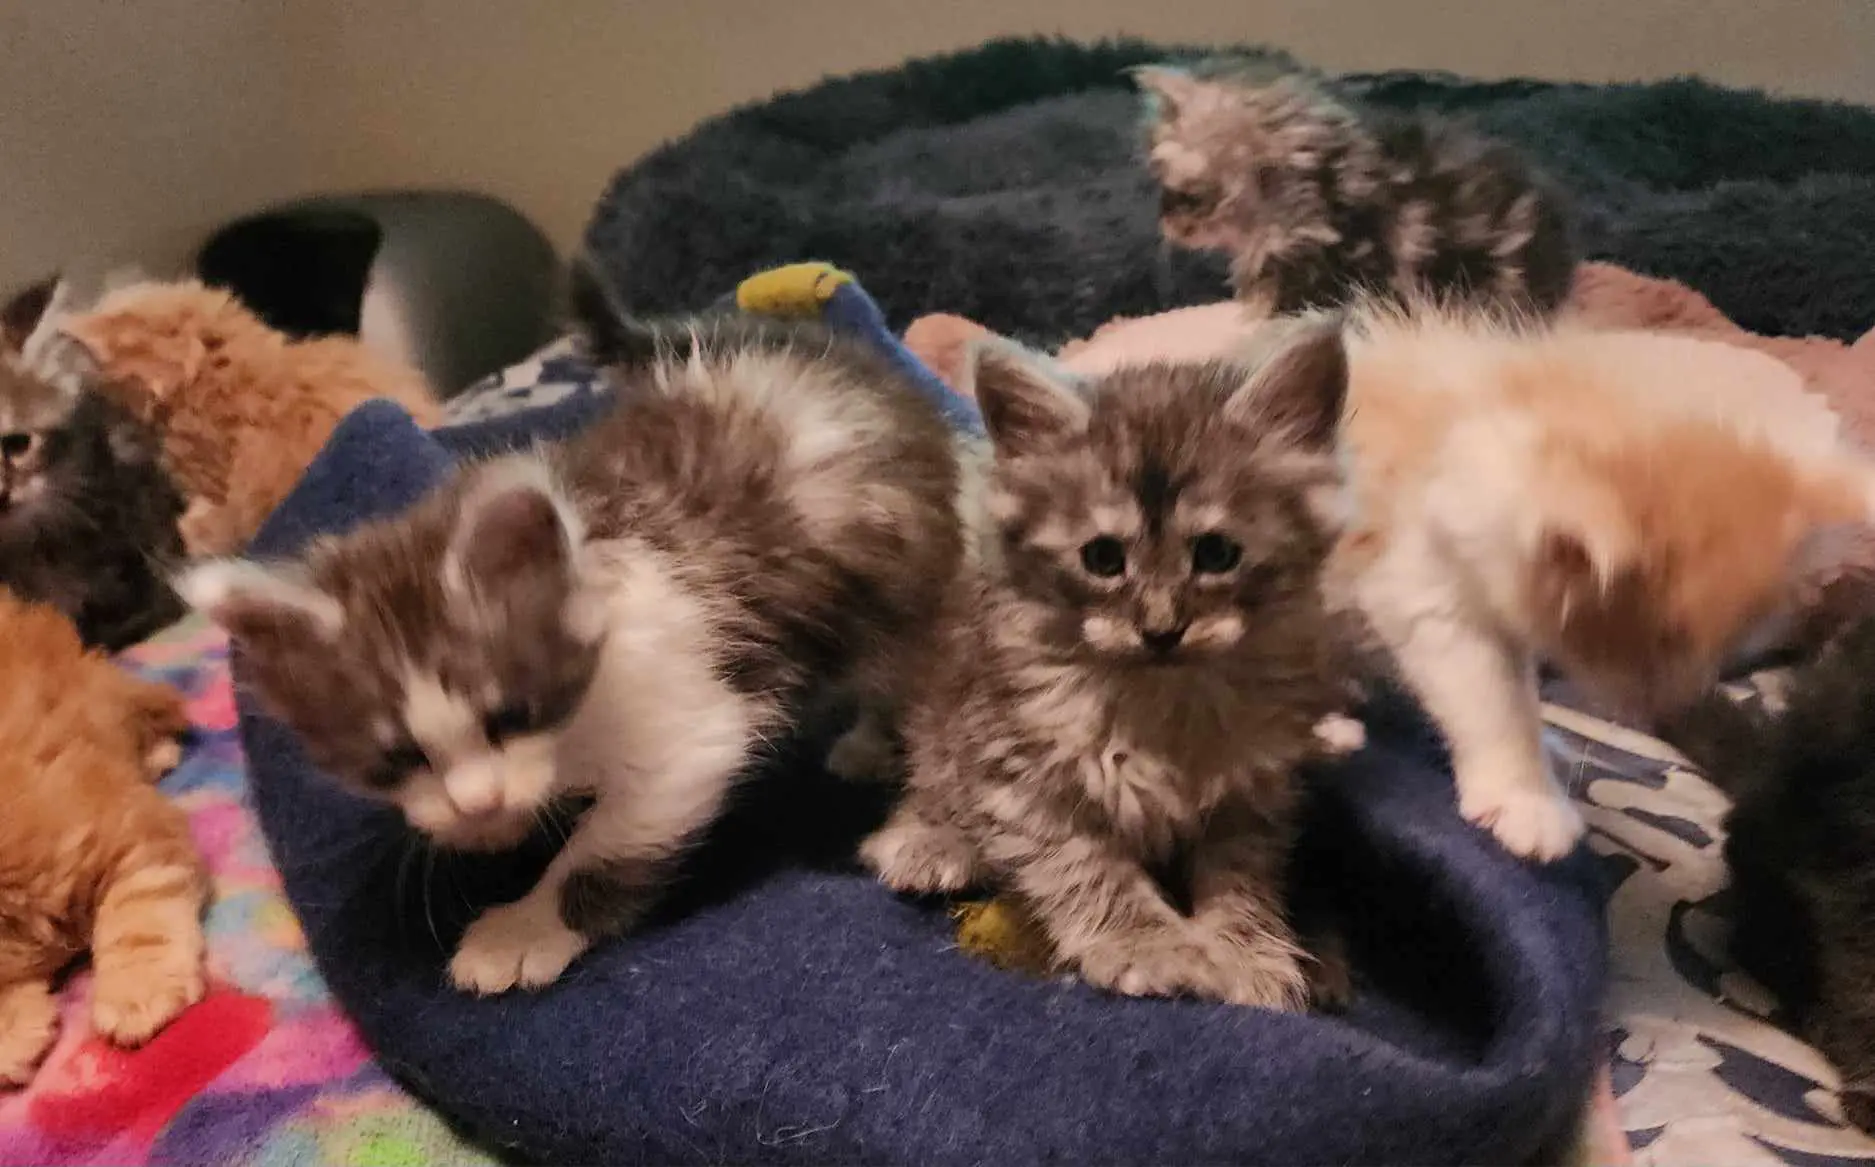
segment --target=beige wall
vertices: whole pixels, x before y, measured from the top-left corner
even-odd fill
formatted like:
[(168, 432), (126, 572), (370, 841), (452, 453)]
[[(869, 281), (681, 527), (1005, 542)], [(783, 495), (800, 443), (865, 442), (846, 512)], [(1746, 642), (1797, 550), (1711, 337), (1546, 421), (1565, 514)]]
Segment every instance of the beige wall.
[(205, 225), (250, 205), (306, 189), (431, 183), (476, 187), (515, 201), (564, 247), (573, 243), (608, 174), (625, 161), (709, 113), (781, 88), (1008, 33), (1057, 32), (1083, 37), (1130, 33), (1170, 40), (1276, 42), (1329, 69), (1444, 68), (1486, 76), (1517, 74), (1604, 80), (1700, 73), (1732, 83), (1875, 102), (1875, 0), (993, 0), (690, 0), (137, 0), (0, 0), (7, 10), (0, 71), (0, 209), (12, 240), (0, 258), (0, 278), (18, 279), (76, 249), (171, 255)]
[(0, 286), (8, 287), (63, 265), (131, 257), (160, 266), (182, 256), (204, 229), (253, 205), (321, 180), (304, 168), (303, 136), (288, 83), (297, 49), (285, 4), (261, 0), (0, 0)]

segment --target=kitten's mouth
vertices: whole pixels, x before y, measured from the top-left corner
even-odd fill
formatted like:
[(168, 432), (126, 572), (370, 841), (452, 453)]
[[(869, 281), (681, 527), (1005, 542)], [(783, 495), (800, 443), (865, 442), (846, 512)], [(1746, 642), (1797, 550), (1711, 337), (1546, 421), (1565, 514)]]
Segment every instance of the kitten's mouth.
[(472, 852), (488, 852), (508, 850), (519, 845), (529, 834), (534, 823), (532, 816), (510, 812), (498, 812), (494, 815), (474, 820), (460, 820), (435, 834), (436, 840), (452, 850)]

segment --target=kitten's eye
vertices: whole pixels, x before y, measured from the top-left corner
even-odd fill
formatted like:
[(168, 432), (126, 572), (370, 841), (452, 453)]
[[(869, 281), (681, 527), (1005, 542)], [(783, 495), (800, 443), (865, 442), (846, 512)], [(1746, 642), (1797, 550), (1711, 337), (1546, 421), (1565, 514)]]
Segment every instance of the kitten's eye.
[(423, 749), (413, 743), (407, 743), (385, 751), (378, 767), (367, 776), (367, 784), (376, 789), (389, 789), (400, 785), (412, 772), (430, 767), (430, 759)]
[(1217, 532), (1209, 532), (1199, 536), (1191, 542), (1192, 571), (1197, 574), (1221, 574), (1229, 572), (1238, 566), (1242, 558), (1242, 547), (1234, 540)]
[(1080, 552), (1081, 561), (1085, 570), (1096, 577), (1112, 578), (1123, 574), (1126, 568), (1126, 552), (1124, 544), (1118, 539), (1111, 536), (1098, 536), (1083, 545)]
[(0, 454), (10, 459), (18, 459), (27, 456), (37, 444), (37, 435), (27, 432), (11, 432), (0, 435)]
[(534, 728), (535, 722), (532, 711), (527, 704), (518, 702), (502, 706), (486, 715), (483, 721), (483, 727), (486, 739), (492, 745), (500, 745), (507, 739), (525, 734)]

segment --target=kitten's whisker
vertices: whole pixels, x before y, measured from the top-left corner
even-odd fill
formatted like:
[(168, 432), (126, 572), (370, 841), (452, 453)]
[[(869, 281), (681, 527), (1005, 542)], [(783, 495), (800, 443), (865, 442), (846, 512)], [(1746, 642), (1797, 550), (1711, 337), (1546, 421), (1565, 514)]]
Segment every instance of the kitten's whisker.
[(426, 924), (432, 941), (439, 951), (443, 948), (434, 915), (431, 891), (435, 866), (436, 848), (426, 843), (424, 847), (425, 861), (422, 902)]

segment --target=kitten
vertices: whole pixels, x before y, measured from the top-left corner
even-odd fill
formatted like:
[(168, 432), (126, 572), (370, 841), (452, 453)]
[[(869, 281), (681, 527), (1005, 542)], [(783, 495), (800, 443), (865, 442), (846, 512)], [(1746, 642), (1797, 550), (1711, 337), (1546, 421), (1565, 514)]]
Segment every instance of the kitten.
[[(1280, 886), (1290, 843), (1295, 765), (1324, 751), (1314, 726), (1345, 703), (1338, 623), (1324, 607), (1320, 575), (1337, 533), (1342, 494), (1333, 441), (1347, 371), (1338, 329), (1312, 331), (1253, 370), (1226, 364), (1133, 367), (1078, 387), (1045, 362), (999, 344), (977, 351), (973, 384), (997, 455), (985, 499), (1001, 542), (1001, 565), (961, 576), (947, 603), (942, 638), (905, 721), (910, 790), (891, 820), (862, 846), (862, 858), (896, 890), (949, 893), (986, 878), (1003, 886), (1041, 926), (1058, 957), (1092, 983), (1132, 995), (1196, 994), (1249, 1005), (1296, 1009), (1307, 1000), (1305, 960), (1286, 921)], [(1169, 868), (1170, 897), (1190, 896), (1189, 913), (1174, 906), (1157, 877)]]
[(1150, 101), (1150, 168), (1162, 187), (1161, 226), (1167, 239), (1188, 247), (1223, 250), (1232, 256), (1231, 277), (1236, 296), (1260, 316), (1340, 305), (1362, 292), (1462, 301), (1545, 315), (1554, 310), (1568, 294), (1575, 262), (1563, 198), (1508, 145), (1435, 117), (1356, 107), (1303, 73), (1258, 71), (1228, 62), (1211, 62), (1193, 72), (1164, 66), (1136, 69), (1134, 77)]
[(1806, 1040), (1817, 1046), (1840, 1071), (1843, 1115), (1862, 1129), (1875, 1131), (1875, 955), (1864, 938), (1875, 913), (1875, 676), (1875, 618), (1853, 626), (1796, 674), (1780, 711), (1746, 708), (1718, 691), (1663, 727), (1662, 735), (1735, 800), (1725, 826), (1733, 920), (1732, 953), (1739, 963), (1778, 997)]
[(164, 577), (181, 555), (177, 523), (183, 504), (159, 465), (153, 432), (84, 384), (82, 378), (47, 352), (42, 324), (54, 302), (54, 280), (20, 292), (0, 313), (6, 347), (0, 354), (0, 583), (26, 598), (51, 604), (76, 623), (87, 644), (114, 651), (135, 643), (180, 618), (185, 610)]
[(170, 284), (141, 282), (107, 292), (92, 309), (66, 316), (59, 328), (89, 352), (99, 376), (121, 404), (160, 433), (163, 464), (185, 494), (188, 504), (179, 527), (192, 558), (239, 552), (288, 493), (346, 413), (368, 399), (383, 397), (399, 403), (423, 426), (441, 423), (441, 407), (419, 373), (380, 356), (349, 336), (296, 341), (270, 327), (227, 292), (190, 281)]
[[(820, 690), (844, 685), (882, 712), (897, 704), (903, 660), (927, 630), (962, 553), (949, 431), (932, 405), (873, 350), (816, 326), (731, 318), (647, 331), (614, 318), (590, 283), (580, 289), (594, 351), (620, 393), (615, 411), (569, 443), (466, 467), (408, 514), (314, 544), (298, 563), (219, 562), (193, 570), (185, 591), (240, 643), (255, 696), (298, 734), (313, 762), (357, 790), (396, 803), (414, 827), (450, 847), (491, 850), (516, 843), (551, 799), (586, 792), (598, 799), (527, 897), (484, 913), (465, 934), (448, 970), (455, 986), (483, 994), (548, 984), (598, 937), (632, 929), (653, 905), (679, 854), (717, 815), (731, 786)], [(853, 734), (876, 741), (885, 734), (864, 719)]]
[(1358, 608), (1449, 742), (1461, 810), (1518, 855), (1553, 860), (1570, 850), (1582, 832), (1582, 820), (1546, 767), (1535, 662), (1548, 660), (1591, 698), (1644, 723), (1672, 713), (1710, 687), (1729, 661), (1748, 657), (1794, 627), (1815, 579), (1835, 574), (1843, 546), (1868, 533), (1875, 473), (1844, 437), (1836, 418), (1781, 361), (1721, 344), (1662, 334), (1590, 331), (1573, 325), (1524, 332), (1474, 316), (1371, 306), (1356, 314), (1349, 340), (1351, 380), (1344, 432), (1355, 512), (1330, 577), (1338, 597)]
[(152, 784), (181, 759), (176, 738), (188, 727), (181, 695), (164, 686), (141, 681), (83, 645), (69, 621), (50, 607), (20, 601), (0, 588), (0, 671), (8, 680), (0, 692), (0, 756), (6, 763), (5, 813), (0, 816), (0, 1083), (23, 1085), (56, 1037), (57, 1015), (52, 979), (88, 949), (96, 976), (90, 1008), (97, 1032), (121, 1044), (140, 1044), (204, 994), (202, 913), (209, 885), (184, 817)]

